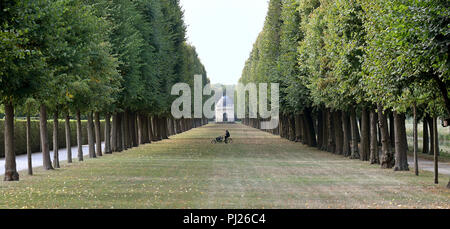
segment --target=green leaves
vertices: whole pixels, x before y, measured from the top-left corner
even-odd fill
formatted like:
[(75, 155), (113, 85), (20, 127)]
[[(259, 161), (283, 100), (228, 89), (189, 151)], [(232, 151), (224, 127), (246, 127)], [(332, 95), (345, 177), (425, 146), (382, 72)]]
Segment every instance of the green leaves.
[(338, 1), (298, 0), (271, 0), (269, 10), (264, 28), (257, 40), (244, 68), (240, 82), (280, 82), (281, 104), (283, 112), (300, 112), (308, 106), (324, 106), (335, 109), (345, 110), (352, 106), (369, 106), (375, 103), (382, 103), (386, 108), (404, 112), (414, 103), (428, 107), (427, 112), (441, 115), (450, 114), (450, 100), (448, 95), (450, 88), (448, 53), (450, 28), (449, 23), (450, 14), (448, 1), (440, 0), (436, 1), (430, 0), (421, 1), (409, 0), (342, 0)]
[(185, 28), (178, 0), (141, 0), (137, 1), (119, 0), (82, 0), (26, 0), (2, 2), (0, 38), (1, 43), (0, 50), (0, 96), (5, 100), (14, 100), (19, 104), (26, 101), (37, 103), (46, 103), (50, 108), (55, 107), (85, 111), (89, 110), (114, 112), (122, 109), (158, 113), (168, 112), (171, 101), (169, 90), (174, 83), (183, 82), (191, 82), (194, 74), (201, 74), (205, 76), (204, 84), (208, 82), (205, 69), (192, 46), (185, 44)]

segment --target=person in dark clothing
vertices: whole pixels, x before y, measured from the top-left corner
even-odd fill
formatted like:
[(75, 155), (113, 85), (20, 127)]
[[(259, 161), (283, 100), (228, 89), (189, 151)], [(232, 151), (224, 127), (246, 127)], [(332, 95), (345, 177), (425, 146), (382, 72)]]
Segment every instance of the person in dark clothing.
[(228, 139), (230, 136), (230, 134), (228, 130), (226, 130), (225, 137), (225, 143), (228, 143)]

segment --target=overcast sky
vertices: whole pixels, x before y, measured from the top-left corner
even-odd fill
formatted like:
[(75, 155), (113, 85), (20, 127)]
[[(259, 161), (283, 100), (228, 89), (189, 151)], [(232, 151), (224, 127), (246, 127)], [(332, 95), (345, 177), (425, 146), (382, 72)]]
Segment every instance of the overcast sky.
[(187, 26), (187, 33), (188, 41), (195, 46), (201, 60), (205, 66), (209, 77), (212, 83), (233, 84), (237, 83), (241, 75), (243, 68), (259, 32), (262, 30), (268, 7), (268, 0), (181, 0), (181, 4), (184, 10), (185, 23)]

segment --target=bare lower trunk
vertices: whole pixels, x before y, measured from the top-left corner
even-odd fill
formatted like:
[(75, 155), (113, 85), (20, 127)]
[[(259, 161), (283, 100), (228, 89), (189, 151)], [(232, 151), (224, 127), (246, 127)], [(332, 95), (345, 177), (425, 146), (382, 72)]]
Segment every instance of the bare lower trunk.
[(333, 113), (330, 109), (326, 109), (328, 110), (327, 118), (328, 136), (328, 143), (327, 148), (328, 152), (334, 153), (336, 149), (335, 148), (335, 135), (333, 121)]
[(71, 140), (71, 134), (70, 121), (70, 117), (68, 113), (65, 118), (65, 135), (66, 141), (67, 159), (68, 163), (72, 163), (72, 157)]
[(323, 129), (322, 134), (323, 132), (323, 137), (321, 150), (326, 151), (328, 151), (328, 140), (329, 136), (328, 131), (328, 114), (329, 116), (327, 109), (324, 109), (322, 112), (322, 120), (323, 126), (322, 124)]
[(105, 147), (104, 152), (105, 150), (105, 154), (110, 154), (112, 153), (111, 146), (111, 124), (110, 119), (111, 121), (111, 117), (110, 113), (106, 113), (105, 116), (105, 129), (104, 133)]
[(434, 154), (434, 148), (435, 144), (434, 143), (435, 141), (434, 136), (435, 138), (434, 129), (433, 120), (432, 118), (428, 116), (427, 120), (428, 120), (429, 131), (430, 135), (430, 145), (429, 143), (430, 147), (429, 154), (432, 155)]
[[(317, 123), (317, 147), (319, 150), (323, 148), (323, 129), (324, 123), (323, 116), (322, 112), (323, 113), (322, 109), (319, 109), (317, 115), (318, 120)], [(296, 127), (297, 129), (297, 126)]]
[(395, 162), (394, 171), (409, 171), (408, 163), (407, 158), (407, 148), (405, 148), (405, 141), (404, 143), (406, 133), (405, 124), (405, 115), (403, 114), (399, 114), (398, 112), (394, 111), (393, 116), (394, 114), (394, 124), (395, 146)]
[(129, 127), (129, 116), (128, 111), (126, 111), (122, 113), (122, 118), (121, 120), (123, 128), (122, 136), (124, 140), (123, 149), (125, 150), (131, 147), (131, 139)]
[(143, 141), (144, 144), (151, 143), (149, 142), (148, 127), (148, 119), (146, 115), (144, 114), (142, 114), (140, 118), (141, 118), (142, 121)]
[(60, 168), (59, 161), (59, 154), (58, 135), (58, 112), (57, 109), (54, 113), (53, 120), (53, 157), (54, 155), (53, 162), (53, 167), (56, 168)]
[(117, 141), (118, 123), (118, 114), (116, 113), (114, 113), (112, 117), (112, 121), (111, 136), (111, 152), (117, 152)]
[(162, 133), (162, 138), (164, 139), (168, 139), (167, 129), (168, 131), (167, 124), (167, 118), (163, 117), (162, 119), (161, 117)]
[(302, 121), (301, 116), (297, 114), (298, 115), (295, 115), (296, 134), (296, 142), (301, 142), (303, 137), (302, 136)]
[(124, 129), (123, 125), (123, 113), (118, 113), (117, 116), (117, 126), (116, 143), (117, 151), (115, 152), (119, 152), (123, 151), (123, 146), (124, 140), (123, 133)]
[[(155, 116), (153, 116), (152, 119), (152, 128), (154, 132), (154, 141), (158, 141), (161, 140), (159, 133), (159, 129), (160, 127), (158, 125), (158, 118)], [(183, 132), (186, 131), (186, 126), (184, 120), (183, 121)]]
[(127, 149), (126, 146), (126, 126), (125, 113), (121, 113), (120, 120), (120, 147), (119, 152), (120, 152)]
[(42, 149), (43, 161), (43, 165), (44, 169), (48, 170), (52, 170), (53, 169), (52, 164), (50, 157), (49, 148), (48, 137), (47, 132), (48, 134), (47, 125), (47, 109), (46, 107), (43, 103), (40, 107), (40, 133)]
[(342, 117), (343, 135), (343, 153), (345, 157), (349, 157), (351, 154), (350, 144), (351, 140), (351, 136), (350, 119), (348, 114), (344, 111), (342, 111)]
[(14, 142), (14, 107), (12, 101), (8, 101), (4, 104), (5, 114), (5, 128), (4, 132), (5, 150), (5, 172), (4, 181), (19, 181), (19, 175), (16, 168), (16, 161), (14, 147), (15, 149)]
[(369, 118), (370, 120), (369, 113), (366, 107), (362, 109), (361, 126), (361, 135), (360, 154), (360, 159), (363, 161), (369, 161), (370, 157), (370, 129)]
[(377, 114), (373, 108), (370, 112), (370, 163), (373, 164), (378, 164), (380, 163), (379, 158), (378, 143), (377, 139), (378, 133), (377, 134), (378, 128), (377, 121)]
[(135, 137), (134, 141), (135, 145), (133, 146), (139, 146), (138, 133), (138, 128), (137, 117), (137, 113), (133, 113), (133, 123), (134, 139)]
[(289, 120), (288, 118), (289, 124), (289, 140), (291, 141), (295, 141), (295, 136), (296, 138), (295, 131), (295, 120), (293, 116), (289, 116)]
[(89, 157), (92, 158), (96, 158), (95, 145), (93, 129), (94, 129), (93, 124), (93, 115), (91, 111), (89, 111), (87, 115), (88, 120), (87, 127), (88, 142), (89, 150)]
[(31, 123), (30, 116), (27, 112), (26, 134), (27, 154), (28, 169), (28, 173), (29, 175), (33, 175), (32, 163), (32, 159), (31, 142)]
[[(395, 132), (394, 121), (395, 123), (394, 119), (393, 112), (388, 112), (389, 126), (389, 131), (390, 143), (393, 144), (394, 144), (395, 140)], [(390, 146), (393, 147), (393, 145)]]
[(439, 145), (438, 133), (437, 124), (437, 118), (435, 117), (432, 118), (433, 125), (434, 145), (434, 176), (435, 184), (437, 184), (439, 183), (438, 178), (438, 163)]
[(143, 123), (143, 119), (142, 119), (140, 114), (137, 115), (138, 131), (138, 144), (141, 145), (139, 144), (144, 144), (143, 125), (144, 127)]
[(358, 130), (356, 118), (356, 114), (354, 108), (351, 108), (350, 113), (350, 120), (351, 138), (351, 154), (350, 158), (353, 159), (359, 159), (360, 157), (358, 150), (357, 144), (358, 134), (359, 136)]
[[(158, 131), (159, 131), (158, 135), (162, 141), (163, 138), (164, 140), (163, 131), (164, 131), (163, 128), (164, 128), (163, 123), (163, 119), (159, 117), (158, 118), (158, 124), (157, 122), (158, 126)], [(188, 125), (192, 123), (190, 121)]]
[(95, 112), (94, 117), (95, 121), (94, 122), (95, 133), (96, 151), (97, 156), (103, 156), (102, 153), (101, 133), (100, 118), (100, 116), (98, 112)]
[(378, 115), (379, 123), (381, 134), (382, 149), (382, 153), (380, 162), (382, 168), (392, 168), (394, 165), (394, 159), (393, 155), (391, 151), (391, 146), (389, 134), (388, 132), (387, 119), (386, 115), (383, 112), (383, 108), (381, 104), (378, 104)]
[(424, 116), (423, 121), (423, 142), (422, 153), (427, 154), (429, 153), (429, 141), (428, 124), (427, 118), (428, 117)]
[(414, 157), (414, 161), (415, 175), (417, 176), (419, 175), (418, 162), (418, 132), (417, 113), (417, 108), (415, 102), (413, 105), (413, 133), (414, 143), (413, 149)]
[(150, 117), (146, 117), (147, 123), (148, 139), (148, 143), (151, 143), (153, 139), (152, 126), (151, 119)]
[(335, 148), (335, 153), (341, 155), (343, 154), (343, 133), (342, 122), (341, 111), (336, 111), (333, 113), (334, 119), (334, 127), (335, 143), (336, 147)]
[(78, 159), (79, 161), (83, 161), (84, 160), (83, 156), (82, 143), (83, 143), (82, 138), (82, 130), (81, 119), (81, 115), (79, 110), (77, 110), (76, 115), (77, 123), (76, 121), (77, 135), (77, 141), (78, 155)]
[(131, 147), (137, 147), (138, 145), (137, 133), (136, 122), (136, 115), (134, 112), (130, 114), (129, 119), (130, 124), (129, 129), (130, 127), (131, 143)]

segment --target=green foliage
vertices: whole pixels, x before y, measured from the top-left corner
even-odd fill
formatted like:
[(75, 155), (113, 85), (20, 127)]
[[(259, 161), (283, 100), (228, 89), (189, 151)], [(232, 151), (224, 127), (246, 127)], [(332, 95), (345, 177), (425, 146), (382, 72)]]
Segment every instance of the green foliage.
[(116, 112), (127, 110), (159, 114), (167, 114), (173, 99), (170, 95), (170, 88), (175, 83), (192, 81), (194, 74), (202, 74), (207, 84), (206, 72), (197, 55), (194, 48), (186, 44), (183, 14), (178, 0), (141, 0), (137, 1), (119, 0), (36, 0), (1, 2), (2, 8), (0, 38), (1, 42), (0, 93), (4, 102), (14, 100), (17, 105), (22, 105), (19, 110), (34, 113), (37, 105), (44, 103), (51, 109), (56, 108), (65, 112), (79, 110), (83, 111)]
[(278, 69), (279, 80), (281, 84), (280, 87), (280, 100), (282, 112), (300, 112), (305, 108), (311, 106), (311, 102), (309, 92), (300, 78), (300, 69), (298, 60), (300, 56), (297, 50), (298, 43), (303, 39), (303, 34), (299, 26), (302, 19), (298, 10), (299, 4), (298, 0), (284, 0), (282, 8), (281, 19), (283, 23), (281, 26), (280, 45), (280, 54), (278, 58)]
[(240, 83), (280, 82), (280, 91), (281, 111), (285, 113), (299, 112), (308, 107), (326, 107), (339, 110), (346, 110), (352, 107), (365, 107), (380, 103), (387, 109), (405, 112), (415, 103), (422, 110), (434, 116), (450, 116), (450, 85), (448, 53), (450, 31), (449, 22), (449, 2), (444, 0), (433, 1), (397, 0), (393, 1), (383, 0), (341, 0), (337, 1), (325, 0), (271, 0), (264, 28), (258, 37), (243, 70)]
[[(366, 75), (365, 80), (367, 91), (373, 100), (382, 102), (385, 106), (403, 110), (413, 102), (432, 104), (428, 111), (437, 115), (444, 113), (445, 106), (442, 97), (446, 95), (448, 97), (449, 86), (448, 59), (449, 34), (450, 30), (449, 23), (449, 1), (420, 1), (404, 0), (388, 1), (378, 0), (376, 1), (361, 1), (366, 14), (364, 26), (367, 33), (368, 44), (366, 48), (365, 69)], [(438, 96), (439, 92), (437, 81), (441, 81), (447, 89), (446, 93), (442, 92)]]

